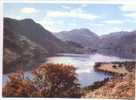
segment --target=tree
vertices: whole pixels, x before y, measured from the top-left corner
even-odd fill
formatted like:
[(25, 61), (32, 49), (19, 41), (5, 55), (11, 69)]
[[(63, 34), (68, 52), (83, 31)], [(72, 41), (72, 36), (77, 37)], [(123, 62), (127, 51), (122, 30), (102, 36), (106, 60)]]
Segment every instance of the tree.
[(14, 73), (9, 76), (9, 80), (7, 84), (4, 86), (3, 91), (3, 96), (10, 97), (81, 97), (80, 89), (80, 85), (78, 82), (77, 75), (76, 77), (75, 69), (74, 67), (70, 65), (56, 64), (44, 64), (33, 70), (32, 75), (33, 75), (31, 80), (27, 79), (25, 79), (23, 71), (21, 71)]
[(16, 72), (18, 73), (14, 73), (9, 76), (9, 80), (5, 86), (4, 85), (3, 92), (3, 96), (10, 97), (32, 97), (37, 96), (40, 94), (36, 91), (38, 90), (33, 86), (33, 83), (29, 80), (24, 79), (24, 73), (22, 72)]
[(80, 85), (78, 84), (78, 80), (75, 73), (75, 69), (74, 67), (70, 65), (56, 64), (44, 64), (42, 65), (35, 70), (34, 70), (33, 74), (34, 72), (34, 82), (37, 88), (40, 89), (41, 92), (43, 96), (48, 97), (79, 97), (81, 96), (80, 89)]

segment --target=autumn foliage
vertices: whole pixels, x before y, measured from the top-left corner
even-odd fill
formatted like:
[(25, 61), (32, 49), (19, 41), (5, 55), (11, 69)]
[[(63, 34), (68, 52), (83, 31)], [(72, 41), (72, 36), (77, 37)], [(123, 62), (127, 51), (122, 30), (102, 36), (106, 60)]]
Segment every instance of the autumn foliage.
[(80, 86), (78, 82), (78, 80), (75, 73), (75, 69), (74, 67), (70, 65), (56, 64), (44, 64), (33, 70), (32, 75), (33, 73), (33, 78), (30, 80), (24, 78), (24, 74), (23, 72), (15, 73), (9, 76), (9, 80), (10, 79), (3, 89), (3, 96), (10, 97), (80, 97), (81, 95), (80, 90)]
[(33, 86), (33, 83), (29, 80), (24, 79), (24, 73), (20, 72), (16, 72), (18, 73), (13, 73), (13, 74), (9, 76), (9, 80), (3, 89), (3, 96), (10, 97), (29, 97), (36, 96), (39, 94), (36, 93), (37, 89)]

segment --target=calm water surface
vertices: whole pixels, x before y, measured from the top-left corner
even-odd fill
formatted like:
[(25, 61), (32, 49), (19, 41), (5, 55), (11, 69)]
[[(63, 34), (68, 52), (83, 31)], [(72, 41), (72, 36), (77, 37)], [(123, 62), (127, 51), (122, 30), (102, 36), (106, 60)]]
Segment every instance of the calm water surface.
[(77, 76), (82, 87), (83, 86), (87, 86), (92, 84), (96, 81), (100, 81), (108, 77), (110, 77), (110, 76), (103, 73), (96, 72), (93, 67), (96, 61), (97, 62), (104, 62), (119, 61), (124, 61), (127, 59), (122, 59), (118, 57), (105, 56), (100, 54), (95, 54), (91, 55), (87, 54), (58, 54), (58, 55), (51, 57), (47, 58), (47, 62), (45, 63), (54, 63), (58, 64), (56, 63), (65, 64), (70, 64), (76, 67), (77, 68), (76, 72), (78, 76)]
[[(49, 57), (47, 58), (45, 63), (65, 64), (69, 64), (74, 66), (78, 69), (76, 69), (77, 77), (78, 78), (80, 83), (82, 87), (85, 86), (91, 85), (92, 84), (96, 81), (100, 81), (108, 77), (110, 77), (110, 76), (103, 73), (95, 72), (94, 68), (93, 67), (96, 61), (97, 62), (103, 62), (120, 61), (125, 61), (129, 59), (122, 59), (118, 57), (105, 56), (100, 54), (95, 54), (91, 55), (87, 54), (71, 54), (65, 53), (61, 53), (59, 54), (55, 55), (57, 56)], [(8, 79), (8, 74), (4, 75), (3, 76), (3, 85), (5, 84)], [(31, 72), (25, 72), (25, 76), (29, 78), (33, 77), (31, 76)]]

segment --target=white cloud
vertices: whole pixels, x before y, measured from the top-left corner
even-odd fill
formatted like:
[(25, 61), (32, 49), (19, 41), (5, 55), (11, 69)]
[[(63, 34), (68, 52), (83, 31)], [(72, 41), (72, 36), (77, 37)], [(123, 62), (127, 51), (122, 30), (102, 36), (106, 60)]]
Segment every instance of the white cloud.
[(81, 7), (84, 8), (88, 6), (88, 4), (82, 4)]
[(63, 5), (61, 6), (63, 9), (67, 9), (68, 10), (72, 8), (69, 6)]
[(72, 22), (72, 23), (67, 24), (72, 27), (77, 27), (77, 24)]
[(134, 13), (126, 13), (125, 16), (129, 17), (135, 20), (136, 20), (136, 12)]
[(124, 13), (124, 16), (128, 17), (132, 19), (136, 20), (136, 4), (125, 4), (127, 5), (123, 5), (120, 7), (121, 11), (125, 12)]
[(45, 18), (37, 22), (39, 23), (46, 29), (52, 32), (58, 32), (62, 30), (63, 29), (63, 25), (64, 25), (63, 21), (51, 19), (52, 18), (45, 17)]
[(106, 25), (102, 23), (94, 23), (96, 24), (91, 24), (95, 26), (101, 26), (99, 27)]
[(21, 13), (30, 14), (39, 12), (40, 11), (34, 8), (26, 7), (28, 8), (23, 8), (19, 11), (21, 11)]
[(48, 11), (46, 15), (48, 17), (65, 17), (78, 18), (82, 19), (93, 20), (97, 18), (98, 16), (95, 15), (90, 13), (83, 12), (82, 9), (75, 9), (77, 10), (65, 11)]
[(111, 32), (117, 32), (122, 31), (122, 27), (113, 27)]
[(124, 22), (120, 20), (105, 20), (107, 21), (103, 21), (103, 23), (110, 24), (122, 24)]
[(119, 8), (123, 11), (126, 12), (136, 12), (136, 4), (124, 4), (126, 5), (123, 5)]

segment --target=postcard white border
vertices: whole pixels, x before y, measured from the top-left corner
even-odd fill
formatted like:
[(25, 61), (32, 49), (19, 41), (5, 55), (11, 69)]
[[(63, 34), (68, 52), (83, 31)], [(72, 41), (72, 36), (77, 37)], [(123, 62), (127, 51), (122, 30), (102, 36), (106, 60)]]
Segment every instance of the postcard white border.
[[(62, 4), (66, 3), (64, 4), (136, 4), (136, 0), (0, 0), (0, 67), (1, 65), (0, 70), (0, 100), (19, 100), (17, 99), (24, 100), (28, 99), (31, 100), (53, 100), (51, 99), (58, 100), (70, 100), (68, 99), (76, 100), (80, 100), (78, 99), (83, 100), (123, 100), (121, 99), (105, 99), (89, 98), (90, 99), (82, 98), (77, 99), (69, 98), (3, 98), (2, 95), (2, 72), (3, 74), (2, 70), (3, 56), (3, 4), (6, 3), (49, 3)], [(136, 89), (134, 90), (136, 91)], [(134, 93), (136, 94), (136, 92)]]
[(57, 3), (55, 4), (60, 3), (58, 4), (63, 3), (71, 3), (73, 4), (77, 3), (75, 4), (80, 3), (84, 4), (87, 3), (91, 4), (89, 3), (96, 4), (125, 4), (132, 3), (136, 3), (136, 0), (3, 0), (4, 3)]

